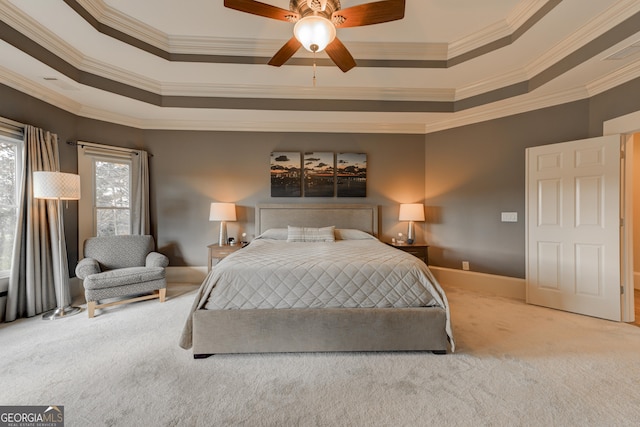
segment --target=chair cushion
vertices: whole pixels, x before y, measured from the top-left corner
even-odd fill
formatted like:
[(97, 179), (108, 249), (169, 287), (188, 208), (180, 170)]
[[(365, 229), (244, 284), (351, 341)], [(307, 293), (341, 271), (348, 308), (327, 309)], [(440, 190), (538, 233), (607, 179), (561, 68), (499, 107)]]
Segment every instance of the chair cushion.
[(83, 284), (85, 288), (90, 290), (110, 288), (124, 286), (157, 280), (161, 280), (165, 278), (165, 269), (161, 267), (130, 267), (89, 275), (84, 279)]
[(86, 240), (84, 244), (84, 256), (98, 261), (102, 271), (118, 269), (118, 268), (139, 267), (145, 266), (146, 257), (150, 252), (154, 250), (154, 240), (152, 236), (147, 235), (143, 236), (137, 235), (120, 235), (116, 236), (108, 236), (94, 237)]

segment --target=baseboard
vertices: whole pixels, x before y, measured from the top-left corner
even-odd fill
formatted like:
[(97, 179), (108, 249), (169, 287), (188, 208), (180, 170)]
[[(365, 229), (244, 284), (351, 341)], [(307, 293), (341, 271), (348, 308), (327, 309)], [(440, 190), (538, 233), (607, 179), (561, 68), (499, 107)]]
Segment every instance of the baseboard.
[[(431, 270), (441, 284), (454, 286), (467, 289), (480, 291), (514, 299), (525, 300), (525, 280), (523, 279), (497, 275), (430, 266)], [(175, 267), (169, 266), (166, 270), (167, 281), (170, 283), (202, 283), (207, 274), (207, 267)]]
[(478, 291), (504, 297), (516, 299), (524, 301), (526, 298), (526, 288), (524, 279), (460, 270), (433, 266), (429, 266), (430, 269), (440, 284), (445, 288), (449, 285), (465, 289)]
[(166, 278), (168, 283), (202, 283), (207, 274), (207, 267), (176, 267), (168, 266), (166, 269)]
[(0, 298), (0, 322), (4, 322), (5, 321), (5, 317), (6, 307), (7, 297), (5, 296), (1, 297)]

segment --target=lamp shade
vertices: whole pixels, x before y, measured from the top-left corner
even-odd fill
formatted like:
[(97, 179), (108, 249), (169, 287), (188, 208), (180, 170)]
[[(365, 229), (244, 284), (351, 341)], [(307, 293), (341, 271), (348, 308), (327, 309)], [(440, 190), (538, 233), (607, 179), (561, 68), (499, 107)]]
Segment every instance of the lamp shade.
[(236, 221), (236, 207), (234, 203), (217, 203), (213, 202), (215, 203), (211, 203), (209, 221)]
[(425, 221), (424, 206), (423, 204), (401, 204), (399, 212), (399, 221)]
[(294, 27), (294, 34), (296, 38), (308, 51), (315, 52), (319, 52), (325, 49), (327, 45), (335, 39), (336, 35), (336, 29), (333, 23), (324, 17), (315, 15), (310, 15), (299, 20)]
[(37, 171), (33, 173), (33, 194), (35, 198), (44, 199), (76, 200), (80, 199), (80, 176), (75, 174), (46, 171)]

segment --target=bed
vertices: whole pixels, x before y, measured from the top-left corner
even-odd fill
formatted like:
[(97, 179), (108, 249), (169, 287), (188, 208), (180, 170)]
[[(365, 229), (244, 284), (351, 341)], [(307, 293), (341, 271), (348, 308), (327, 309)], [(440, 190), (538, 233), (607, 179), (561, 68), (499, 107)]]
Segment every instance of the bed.
[(180, 341), (180, 347), (192, 350), (195, 358), (203, 358), (213, 354), (291, 352), (392, 351), (430, 351), (440, 354), (455, 350), (446, 295), (425, 264), (418, 258), (378, 241), (378, 206), (362, 204), (261, 204), (256, 207), (256, 239), (246, 247), (228, 256), (212, 269), (200, 287), (190, 311)]

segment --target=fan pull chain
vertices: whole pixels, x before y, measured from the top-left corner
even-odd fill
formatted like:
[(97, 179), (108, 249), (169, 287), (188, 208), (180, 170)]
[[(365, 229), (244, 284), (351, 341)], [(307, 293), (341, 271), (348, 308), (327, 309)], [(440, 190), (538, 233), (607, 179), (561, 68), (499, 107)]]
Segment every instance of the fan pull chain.
[(314, 56), (313, 63), (313, 86), (315, 89), (316, 85), (316, 53), (314, 50), (313, 55)]

